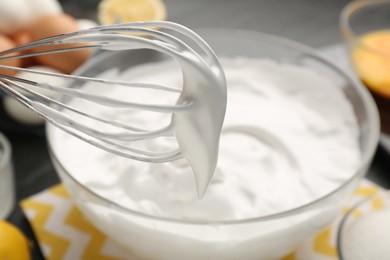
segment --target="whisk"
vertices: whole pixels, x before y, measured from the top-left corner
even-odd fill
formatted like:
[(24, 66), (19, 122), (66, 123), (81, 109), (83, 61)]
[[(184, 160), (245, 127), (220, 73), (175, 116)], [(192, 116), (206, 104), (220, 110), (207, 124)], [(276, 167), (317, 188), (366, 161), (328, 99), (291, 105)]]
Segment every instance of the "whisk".
[[(202, 38), (188, 28), (175, 23), (163, 21), (152, 21), (102, 26), (75, 32), (50, 37), (0, 52), (0, 60), (28, 57), (53, 53), (73, 51), (88, 48), (113, 51), (121, 51), (144, 48), (155, 50), (174, 58), (182, 68), (183, 82), (182, 89), (160, 84), (151, 84), (113, 80), (76, 75), (68, 75), (7, 66), (0, 66), (0, 68), (39, 74), (70, 79), (82, 82), (91, 82), (109, 87), (113, 85), (119, 85), (131, 88), (148, 88), (171, 92), (178, 92), (178, 98), (175, 104), (169, 105), (148, 104), (126, 100), (120, 100), (102, 96), (97, 93), (87, 93), (80, 87), (71, 87), (56, 86), (48, 82), (39, 82), (6, 75), (0, 75), (0, 88), (37, 113), (53, 125), (95, 146), (115, 154), (140, 161), (161, 163), (175, 160), (183, 156), (187, 158), (193, 168), (198, 160), (203, 158), (194, 158), (199, 155), (199, 142), (203, 145), (206, 161), (217, 159), (218, 151), (218, 143), (226, 107), (226, 83), (222, 68), (214, 52)], [(156, 130), (148, 130), (133, 126), (127, 122), (121, 122), (107, 118), (97, 117), (85, 111), (81, 111), (64, 102), (62, 96), (80, 98), (109, 107), (131, 108), (172, 114), (170, 123)], [(151, 139), (171, 135), (176, 137), (179, 147), (168, 151), (149, 151), (133, 147), (127, 143), (131, 141)], [(80, 117), (109, 125), (114, 131), (99, 130), (84, 123)], [(37, 88), (54, 92), (58, 97), (53, 98), (36, 91)], [(77, 120), (65, 111), (70, 111), (78, 115)], [(207, 171), (213, 171), (215, 167), (211, 165)], [(57, 48), (43, 49), (41, 48), (55, 46)], [(187, 144), (191, 140), (194, 145)], [(189, 136), (194, 139), (187, 140)]]

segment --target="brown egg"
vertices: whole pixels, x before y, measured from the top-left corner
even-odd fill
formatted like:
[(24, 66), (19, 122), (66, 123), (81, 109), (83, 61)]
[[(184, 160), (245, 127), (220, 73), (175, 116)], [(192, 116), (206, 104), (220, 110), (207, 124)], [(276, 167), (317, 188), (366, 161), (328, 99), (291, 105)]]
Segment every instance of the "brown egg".
[[(6, 36), (2, 35), (0, 35), (0, 51), (3, 51), (12, 48), (14, 48), (16, 45), (11, 39)], [(21, 63), (21, 59), (10, 59), (8, 60), (2, 60), (0, 61), (0, 65), (3, 65), (16, 67), (20, 67)], [(12, 70), (4, 69), (0, 69), (0, 74), (12, 76), (16, 74), (17, 72)], [(6, 55), (3, 57), (17, 55), (20, 53), (12, 53), (14, 54)]]
[(30, 33), (24, 30), (21, 30), (16, 32), (10, 36), (13, 41), (14, 41), (17, 46), (22, 45), (28, 43), (32, 41), (32, 38)]
[[(55, 35), (72, 32), (78, 30), (78, 25), (75, 19), (68, 15), (62, 13), (60, 14), (55, 14), (45, 15), (37, 19), (29, 26), (28, 31), (30, 34), (33, 41)], [(71, 73), (83, 63), (85, 62), (90, 55), (91, 51), (86, 49), (84, 50), (70, 51), (66, 52), (41, 55), (36, 57), (39, 63), (59, 70), (65, 73)], [(41, 51), (51, 49), (56, 49), (59, 47), (57, 46), (35, 49), (35, 51)], [(71, 47), (80, 46), (80, 44), (67, 44), (66, 47)]]
[[(22, 45), (28, 43), (32, 41), (32, 37), (31, 37), (30, 33), (24, 30), (20, 30), (11, 35), (11, 39), (14, 41), (17, 46)], [(37, 61), (32, 57), (21, 58), (21, 67), (28, 67), (33, 66), (37, 64)], [(23, 54), (28, 52), (22, 52)]]

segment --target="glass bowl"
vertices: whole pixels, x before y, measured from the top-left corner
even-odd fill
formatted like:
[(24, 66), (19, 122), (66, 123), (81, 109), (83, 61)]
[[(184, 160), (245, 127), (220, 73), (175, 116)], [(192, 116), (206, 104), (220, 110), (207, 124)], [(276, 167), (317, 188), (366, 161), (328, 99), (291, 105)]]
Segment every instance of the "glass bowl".
[(390, 228), (390, 191), (385, 192), (381, 191), (376, 194), (362, 200), (355, 204), (346, 214), (341, 221), (337, 233), (337, 250), (340, 260), (353, 260), (376, 259), (388, 259), (390, 250), (388, 245), (390, 236), (389, 232)]
[[(61, 158), (60, 147), (53, 142), (53, 135), (59, 130), (50, 125), (47, 126), (48, 142), (53, 163), (63, 183), (72, 195), (75, 202), (86, 217), (107, 235), (129, 250), (129, 259), (164, 259), (277, 259), (290, 253), (303, 241), (331, 223), (340, 213), (345, 202), (369, 167), (378, 142), (379, 132), (379, 121), (377, 111), (372, 98), (364, 87), (355, 84), (338, 68), (319, 56), (314, 50), (295, 42), (275, 36), (251, 31), (223, 29), (210, 29), (197, 31), (210, 45), (219, 56), (236, 57), (249, 57), (266, 58), (287, 63), (296, 64), (310, 68), (330, 77), (337, 86), (341, 88), (352, 105), (357, 118), (360, 132), (359, 142), (362, 158), (360, 168), (340, 185), (320, 198), (295, 208), (273, 214), (250, 219), (227, 221), (206, 221), (176, 220), (148, 215), (132, 210), (107, 199), (82, 184), (67, 169), (67, 161)], [(137, 50), (122, 54), (101, 53), (92, 58), (78, 73), (91, 76), (114, 66), (122, 68), (162, 59), (156, 53), (146, 50)]]
[(373, 0), (371, 1), (352, 1), (342, 11), (340, 17), (340, 30), (348, 46), (351, 62), (356, 73), (363, 83), (370, 91), (379, 109), (382, 131), (389, 136), (390, 132), (390, 39), (390, 0)]

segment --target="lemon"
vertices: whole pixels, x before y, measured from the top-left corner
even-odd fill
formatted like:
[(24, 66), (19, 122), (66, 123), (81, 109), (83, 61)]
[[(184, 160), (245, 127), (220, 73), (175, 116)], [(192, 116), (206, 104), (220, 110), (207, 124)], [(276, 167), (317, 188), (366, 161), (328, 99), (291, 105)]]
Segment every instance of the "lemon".
[(27, 239), (21, 231), (16, 227), (10, 223), (2, 220), (0, 220), (0, 260), (30, 260), (30, 251), (29, 244)]
[(98, 19), (100, 23), (105, 25), (109, 24), (141, 21), (162, 20), (166, 20), (166, 9), (164, 3), (160, 0), (103, 0), (99, 3), (98, 10)]

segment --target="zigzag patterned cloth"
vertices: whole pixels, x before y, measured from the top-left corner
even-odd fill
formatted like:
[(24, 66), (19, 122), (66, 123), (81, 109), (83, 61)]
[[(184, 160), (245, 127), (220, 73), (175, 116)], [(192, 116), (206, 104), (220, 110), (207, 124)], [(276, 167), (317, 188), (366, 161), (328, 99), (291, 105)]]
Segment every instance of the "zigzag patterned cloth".
[[(62, 185), (58, 185), (41, 192), (21, 202), (22, 209), (30, 222), (39, 242), (39, 245), (45, 257), (49, 260), (67, 259), (71, 260), (80, 259), (108, 260), (113, 259), (126, 259), (128, 253), (122, 248), (102, 233), (88, 221), (74, 204), (70, 196)], [(318, 233), (314, 238), (310, 239), (301, 245), (296, 252), (295, 252), (281, 260), (333, 260), (337, 259), (336, 245), (336, 234), (338, 224), (342, 217), (342, 214), (332, 225)], [(345, 211), (352, 205), (363, 198), (373, 195), (383, 190), (376, 185), (364, 179), (357, 189), (349, 205), (346, 206)], [(371, 203), (369, 210), (374, 210), (383, 207), (383, 202), (380, 198)]]

